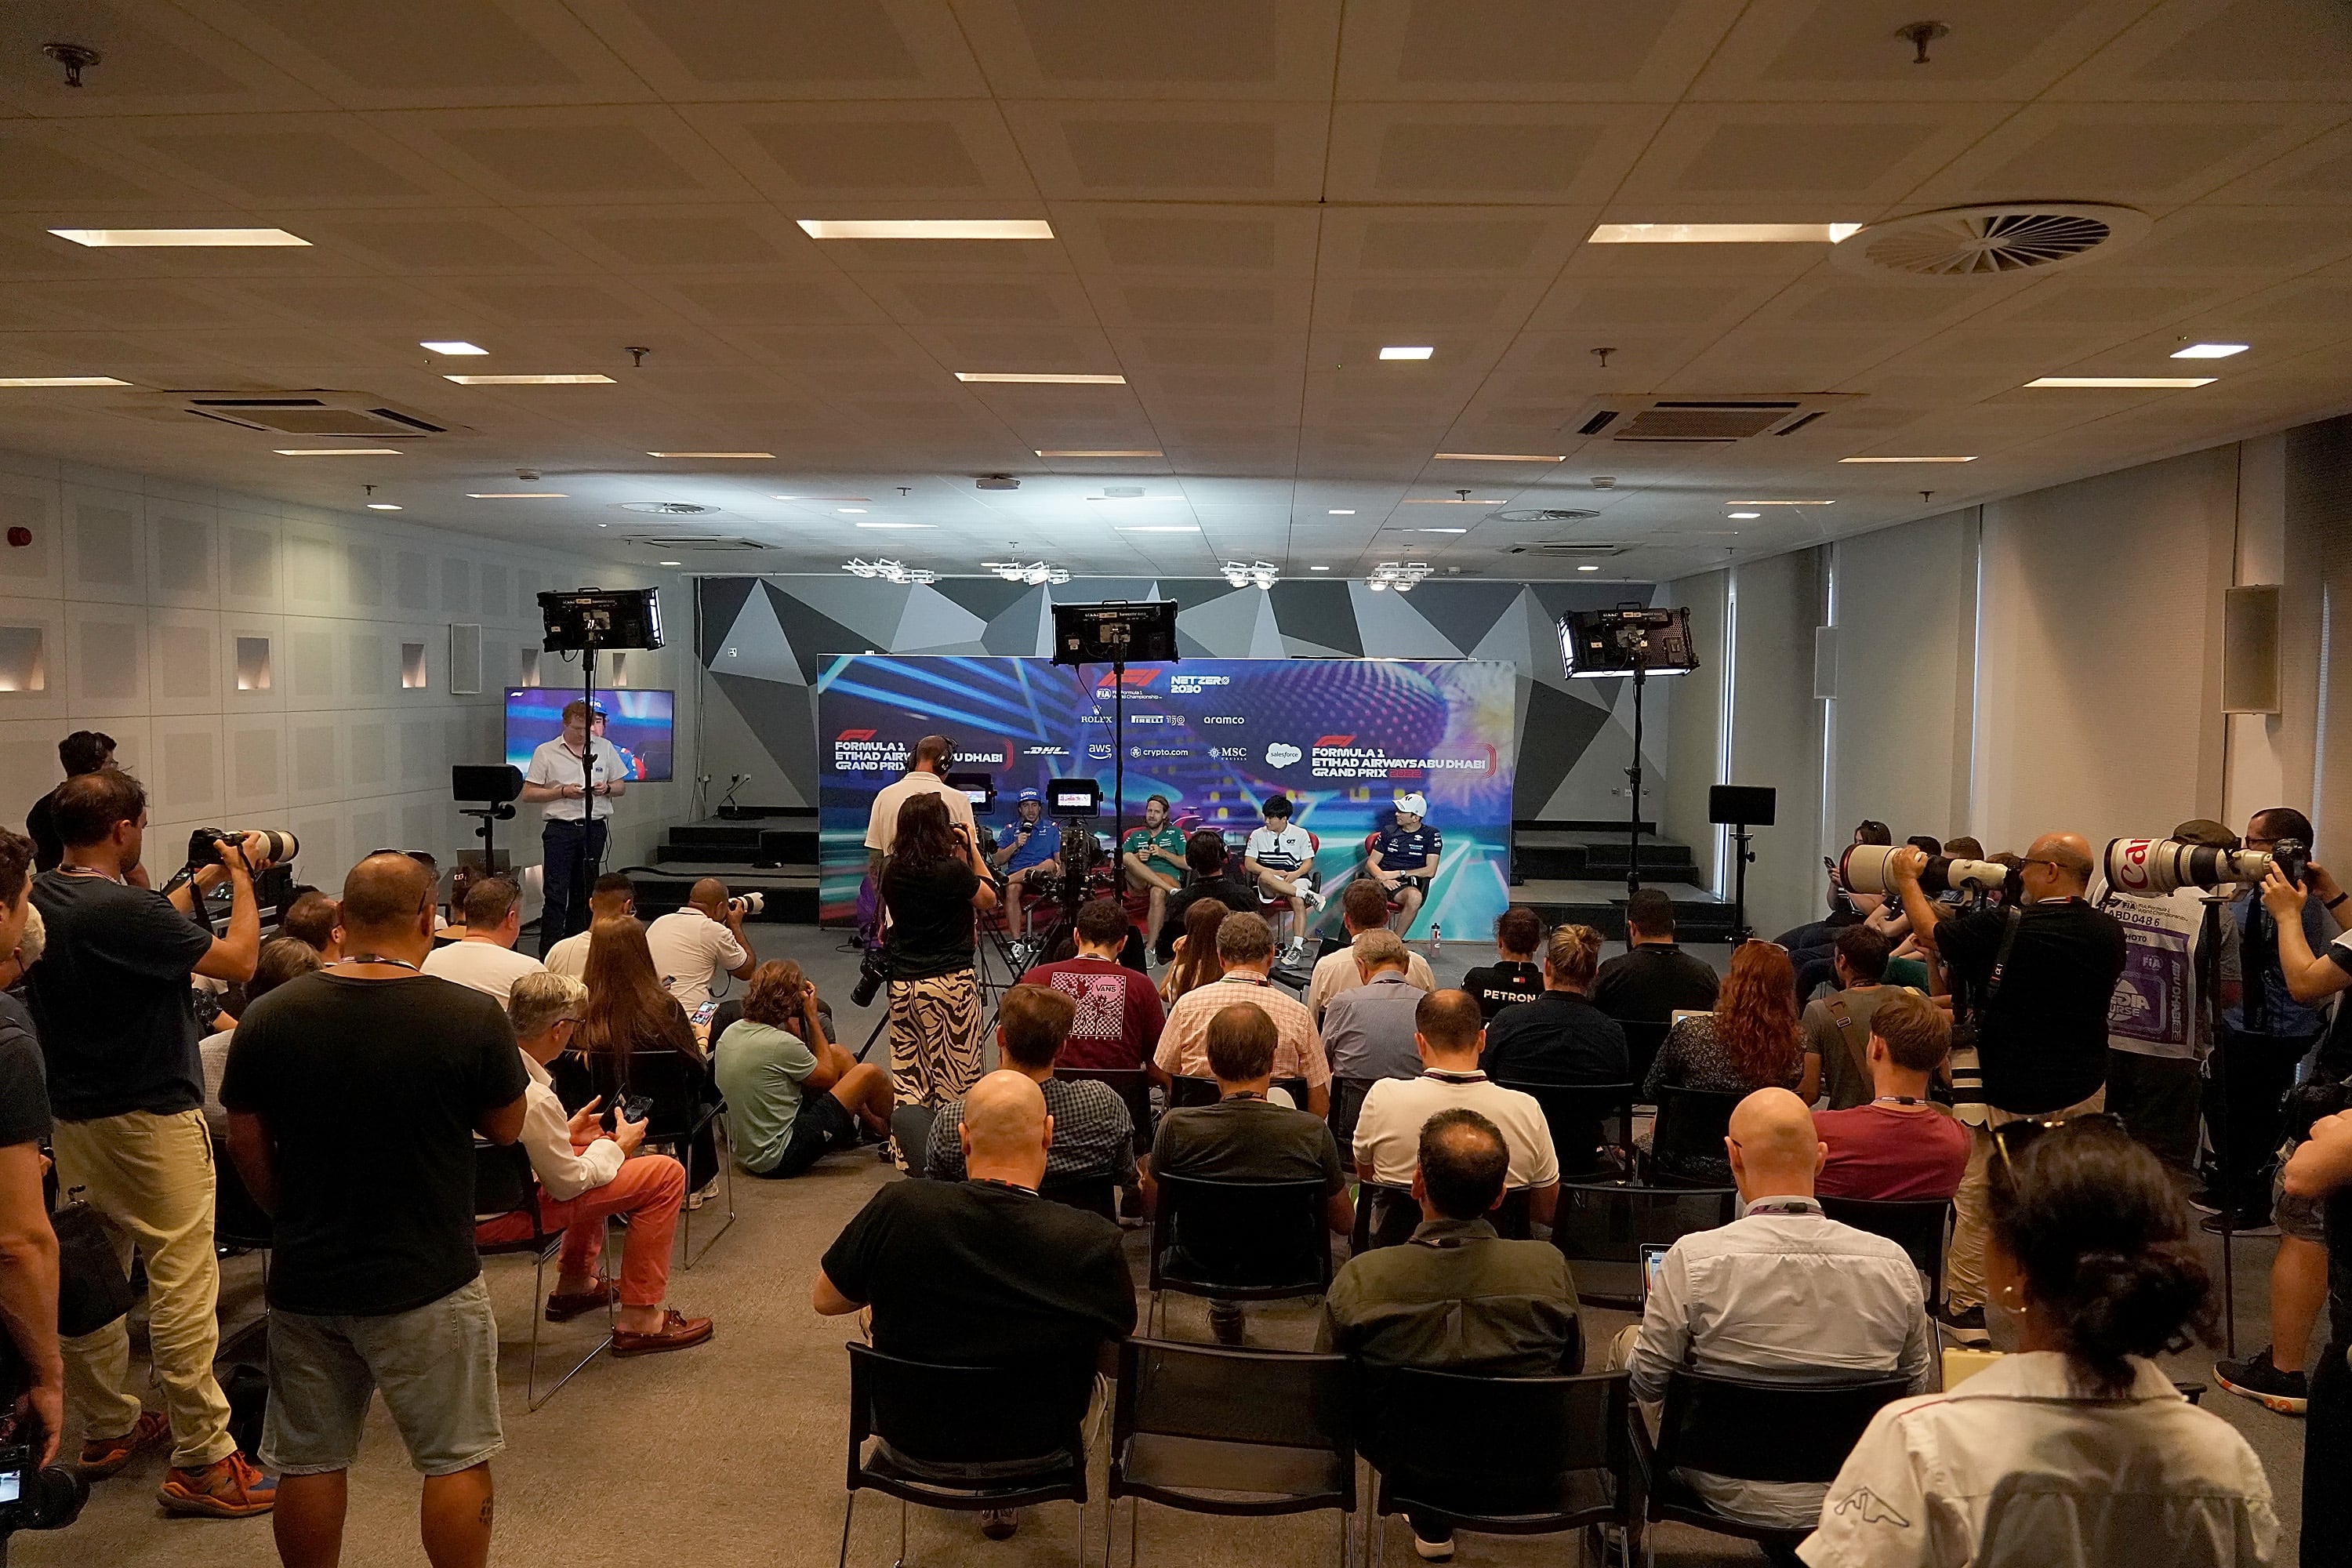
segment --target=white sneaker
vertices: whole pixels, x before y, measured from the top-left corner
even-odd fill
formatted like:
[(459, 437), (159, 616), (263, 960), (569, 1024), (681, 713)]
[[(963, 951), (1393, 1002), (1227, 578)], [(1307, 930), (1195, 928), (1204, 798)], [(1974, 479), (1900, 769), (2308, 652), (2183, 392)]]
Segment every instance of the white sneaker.
[(1321, 910), (1325, 906), (1327, 901), (1325, 894), (1319, 888), (1310, 887), (1303, 890), (1303, 897), (1311, 910)]
[(1450, 1562), (1454, 1556), (1454, 1545), (1452, 1534), (1438, 1542), (1424, 1541), (1415, 1533), (1412, 1537), (1416, 1552), (1423, 1561), (1437, 1562)]

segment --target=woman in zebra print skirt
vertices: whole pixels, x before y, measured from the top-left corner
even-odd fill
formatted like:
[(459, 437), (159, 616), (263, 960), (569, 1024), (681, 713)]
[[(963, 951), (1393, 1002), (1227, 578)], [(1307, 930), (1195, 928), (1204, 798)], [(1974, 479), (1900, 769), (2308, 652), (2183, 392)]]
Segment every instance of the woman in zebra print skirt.
[(967, 832), (950, 821), (940, 792), (911, 795), (902, 805), (881, 888), (888, 919), (888, 1011), (892, 1071), (897, 1102), (935, 1108), (961, 1097), (982, 1075), (981, 1002), (975, 970), (975, 911), (992, 910), (998, 901), (984, 862)]

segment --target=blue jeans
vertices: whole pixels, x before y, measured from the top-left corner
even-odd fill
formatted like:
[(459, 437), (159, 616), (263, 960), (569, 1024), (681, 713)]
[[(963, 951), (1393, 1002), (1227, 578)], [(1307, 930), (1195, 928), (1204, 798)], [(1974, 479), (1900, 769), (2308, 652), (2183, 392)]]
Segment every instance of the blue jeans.
[[(542, 830), (543, 861), (543, 908), (541, 921), (540, 954), (542, 959), (556, 942), (587, 928), (590, 919), (588, 894), (598, 876), (609, 833), (609, 819), (601, 817), (591, 823), (557, 819), (545, 821)], [(585, 865), (581, 858), (583, 838), (586, 844)]]

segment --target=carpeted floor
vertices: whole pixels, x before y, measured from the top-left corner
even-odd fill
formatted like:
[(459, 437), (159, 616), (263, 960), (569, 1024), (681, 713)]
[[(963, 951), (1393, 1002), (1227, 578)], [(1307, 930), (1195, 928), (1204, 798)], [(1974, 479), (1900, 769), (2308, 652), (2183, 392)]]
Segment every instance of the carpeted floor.
[[(494, 1464), (499, 1517), (492, 1561), (517, 1568), (610, 1568), (646, 1563), (818, 1568), (841, 1542), (846, 1373), (842, 1346), (855, 1321), (818, 1319), (807, 1305), (821, 1253), (872, 1190), (896, 1175), (864, 1153), (835, 1156), (792, 1183), (736, 1182), (736, 1220), (694, 1268), (673, 1270), (670, 1300), (684, 1310), (717, 1317), (717, 1338), (697, 1350), (625, 1362), (599, 1358), (535, 1415), (524, 1411), (531, 1271), (526, 1258), (491, 1258), (485, 1267), (501, 1328), (507, 1450)], [(97, 1489), (82, 1520), (68, 1532), (16, 1537), (17, 1563), (194, 1568), (239, 1568), (273, 1561), (268, 1521), (183, 1521), (163, 1516), (153, 1500), (165, 1460), (152, 1453)], [(1260, 1521), (1208, 1519), (1147, 1506), (1140, 1528), (1144, 1561), (1306, 1568), (1338, 1562), (1339, 1529), (1331, 1514)], [(930, 1568), (1067, 1568), (1103, 1559), (1108, 1540), (1100, 1503), (1087, 1509), (1085, 1552), (1077, 1550), (1076, 1510), (1062, 1503), (1032, 1513), (1011, 1542), (988, 1543), (969, 1517), (912, 1513), (906, 1560)], [(417, 1480), (379, 1403), (354, 1471), (344, 1562), (358, 1568), (424, 1563), (415, 1529)], [(2204, 1403), (2246, 1435), (2267, 1467), (2286, 1534), (2279, 1560), (2294, 1561), (2301, 1450), (2299, 1425), (2213, 1387)], [(795, 957), (810, 969), (854, 1050), (879, 1014), (849, 1007), (854, 964), (834, 935), (806, 927), (752, 926), (762, 955)], [(2265, 1341), (2270, 1240), (2247, 1238), (2236, 1245), (2239, 1341), (2242, 1350)], [(1561, 1538), (1464, 1537), (1457, 1563), (1551, 1566), (1575, 1549)], [(859, 1505), (850, 1563), (877, 1568), (898, 1557), (897, 1506), (869, 1494)], [(1656, 1534), (1658, 1561), (1678, 1564), (1758, 1563), (1752, 1547), (1669, 1526)], [(1310, 1303), (1251, 1309), (1251, 1342), (1277, 1348), (1309, 1348), (1316, 1308)], [(249, 1256), (227, 1264), (223, 1312), (233, 1327), (259, 1312), (259, 1267)], [(598, 1331), (586, 1324), (542, 1325), (542, 1369), (561, 1373)], [(1205, 1316), (1197, 1303), (1173, 1300), (1171, 1337), (1207, 1340)], [(1451, 944), (1434, 964), (1449, 984), (1484, 952)], [(2170, 1364), (2176, 1377), (2210, 1380), (2211, 1353), (2199, 1349)], [(1389, 1523), (1382, 1550), (1395, 1563), (1414, 1561), (1402, 1521)], [(1591, 1312), (1586, 1343), (1599, 1346), (1628, 1318)], [(1122, 1504), (1115, 1549), (1125, 1563), (1129, 1525)], [(717, 1209), (695, 1215), (698, 1248)], [(1136, 1274), (1143, 1278), (1141, 1237), (1129, 1237)]]

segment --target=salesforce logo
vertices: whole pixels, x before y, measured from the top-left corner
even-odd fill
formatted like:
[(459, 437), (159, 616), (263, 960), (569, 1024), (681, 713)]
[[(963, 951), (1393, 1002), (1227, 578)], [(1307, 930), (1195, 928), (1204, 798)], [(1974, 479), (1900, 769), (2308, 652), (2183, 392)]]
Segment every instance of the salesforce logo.
[(1282, 742), (1275, 742), (1267, 746), (1265, 754), (1265, 764), (1275, 768), (1285, 768), (1300, 761), (1303, 754), (1297, 745)]

